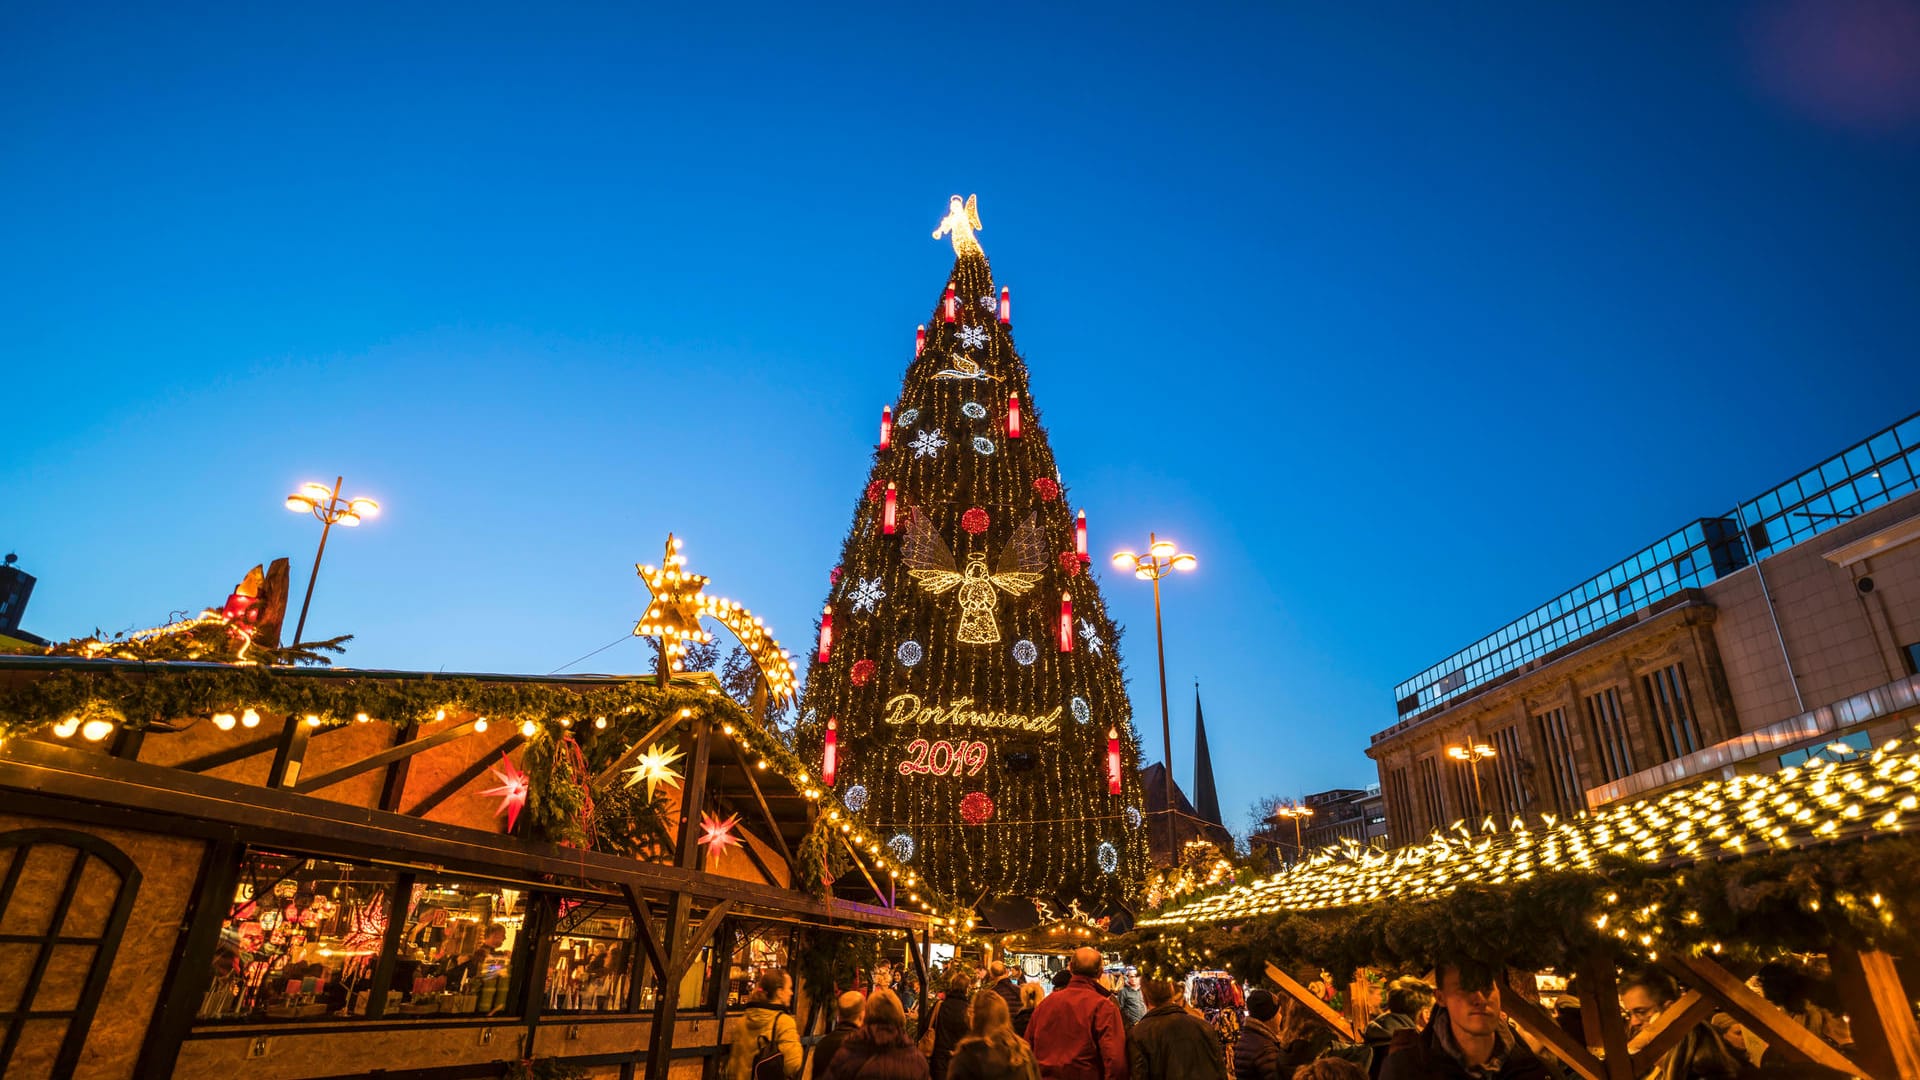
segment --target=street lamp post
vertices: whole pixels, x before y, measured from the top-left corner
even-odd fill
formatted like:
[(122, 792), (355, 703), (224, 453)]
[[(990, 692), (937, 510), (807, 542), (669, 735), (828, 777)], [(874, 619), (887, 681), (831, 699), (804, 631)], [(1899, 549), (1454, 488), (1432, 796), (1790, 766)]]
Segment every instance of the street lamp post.
[(1148, 549), (1143, 553), (1120, 551), (1113, 556), (1112, 562), (1119, 569), (1132, 571), (1137, 579), (1151, 581), (1153, 586), (1155, 624), (1165, 763), (1165, 810), (1167, 817), (1167, 838), (1170, 863), (1177, 866), (1179, 862), (1175, 832), (1175, 812), (1174, 783), (1171, 758), (1170, 721), (1164, 655), (1164, 642), (1161, 613), (1160, 580), (1172, 570), (1191, 571), (1197, 566), (1197, 557), (1180, 551), (1174, 542), (1160, 539), (1150, 532)]
[(1484, 817), (1485, 809), (1477, 769), (1480, 760), (1495, 757), (1497, 752), (1491, 745), (1478, 742), (1470, 735), (1465, 746), (1453, 745), (1447, 747), (1446, 752), (1452, 759), (1468, 763), (1472, 779), (1476, 812)]
[(1295, 855), (1296, 862), (1303, 853), (1302, 826), (1302, 819), (1313, 816), (1314, 812), (1313, 808), (1297, 803), (1282, 805), (1276, 808), (1272, 817), (1266, 820), (1271, 824), (1278, 824), (1281, 818), (1292, 818), (1296, 838)]
[(362, 497), (342, 500), (339, 493), (344, 477), (338, 477), (330, 491), (325, 485), (311, 482), (286, 498), (287, 509), (297, 513), (310, 513), (323, 523), (323, 529), (291, 646), (297, 647), (300, 643), (320, 564), (332, 526), (355, 527), (365, 518), (377, 516), (381, 507), (374, 500)]

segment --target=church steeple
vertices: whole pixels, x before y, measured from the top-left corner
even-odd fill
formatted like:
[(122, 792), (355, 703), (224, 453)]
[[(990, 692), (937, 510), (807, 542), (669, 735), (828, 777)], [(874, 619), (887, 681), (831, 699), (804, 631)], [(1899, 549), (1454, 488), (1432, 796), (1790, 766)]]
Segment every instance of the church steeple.
[(1194, 805), (1198, 816), (1209, 823), (1223, 827), (1208, 742), (1205, 730), (1198, 683), (1196, 679), (1195, 694)]

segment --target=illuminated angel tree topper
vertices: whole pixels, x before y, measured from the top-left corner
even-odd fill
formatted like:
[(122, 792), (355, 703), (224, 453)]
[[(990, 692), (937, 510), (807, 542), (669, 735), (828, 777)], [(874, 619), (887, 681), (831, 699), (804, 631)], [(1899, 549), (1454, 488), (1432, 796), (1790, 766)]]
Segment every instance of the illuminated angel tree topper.
[[(819, 766), (830, 719), (837, 727), (836, 788), (865, 787), (868, 820), (932, 887), (960, 899), (1035, 899), (1102, 912), (1134, 893), (1146, 867), (1145, 838), (1139, 827), (1138, 750), (1116, 648), (1118, 637), (1076, 535), (1075, 521), (1010, 328), (1010, 297), (997, 291), (973, 230), (980, 226), (971, 201), (954, 200), (942, 228), (954, 241), (955, 263), (890, 410), (827, 596), (831, 640), (817, 640), (801, 712), (800, 748)], [(1108, 729), (1116, 731), (1124, 764), (1118, 794), (1109, 789)], [(1098, 651), (1063, 626), (1090, 626)]]

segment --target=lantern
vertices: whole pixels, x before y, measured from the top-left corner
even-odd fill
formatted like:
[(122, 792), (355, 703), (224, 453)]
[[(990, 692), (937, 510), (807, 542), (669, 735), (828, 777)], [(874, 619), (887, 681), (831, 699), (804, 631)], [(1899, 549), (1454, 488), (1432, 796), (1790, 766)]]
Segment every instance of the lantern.
[(950, 280), (946, 287), (943, 303), (943, 318), (948, 323), (953, 323), (957, 321), (958, 303), (954, 285)]
[(1072, 624), (1073, 620), (1070, 593), (1063, 593), (1059, 617), (1058, 634), (1059, 652), (1068, 653), (1072, 652), (1073, 632)]
[(837, 718), (830, 718), (826, 728), (822, 774), (822, 780), (825, 785), (830, 787), (834, 784), (837, 771)]
[(915, 350), (914, 354), (916, 359), (921, 355), (924, 348), (926, 333), (924, 324), (917, 326)]
[(1086, 516), (1084, 509), (1077, 514), (1075, 529), (1076, 554), (1083, 564), (1091, 562), (1088, 549)]
[(829, 660), (833, 635), (831, 606), (827, 605), (823, 610), (817, 658), (819, 663), (825, 663)]
[(1009, 325), (1011, 305), (1009, 288), (1003, 287), (999, 300), (998, 313), (998, 322), (1004, 325)]
[(897, 496), (895, 483), (889, 482), (885, 490), (882, 523), (882, 532), (886, 535), (893, 535), (896, 530), (896, 514)]
[(1107, 736), (1107, 766), (1109, 789), (1110, 794), (1117, 795), (1122, 794), (1122, 776), (1120, 762), (1120, 743), (1116, 727), (1110, 727)]
[(883, 406), (883, 412), (880, 424), (880, 433), (878, 448), (883, 450), (890, 449), (892, 428), (892, 415), (890, 406)]
[(1019, 439), (1021, 435), (1021, 424), (1020, 403), (1017, 393), (1009, 396), (1008, 411), (1008, 434), (1010, 438)]

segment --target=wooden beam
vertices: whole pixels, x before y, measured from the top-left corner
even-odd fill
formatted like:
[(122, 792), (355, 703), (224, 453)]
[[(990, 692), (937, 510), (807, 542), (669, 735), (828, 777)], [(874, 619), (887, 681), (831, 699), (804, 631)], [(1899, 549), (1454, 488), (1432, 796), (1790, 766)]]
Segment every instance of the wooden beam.
[(398, 744), (333, 770), (300, 781), (292, 786), (292, 790), (301, 793), (308, 793), (421, 753), (470, 733), (474, 728), (474, 722), (469, 721), (422, 738)]
[(846, 834), (839, 834), (839, 839), (847, 850), (855, 865), (872, 889), (881, 904), (890, 907), (888, 897), (881, 890), (875, 878), (869, 871), (858, 852), (847, 838)]
[(923, 928), (917, 937), (911, 928), (908, 933), (914, 964), (914, 975), (918, 987), (916, 1039), (924, 1035), (932, 1023), (934, 1008), (930, 1000), (928, 968), (931, 945), (931, 928)]
[(1265, 966), (1266, 974), (1283, 990), (1307, 1008), (1350, 1044), (1359, 1041), (1346, 1017), (1334, 1010), (1330, 1006), (1275, 965), (1269, 962)]
[(1602, 948), (1594, 948), (1585, 954), (1577, 966), (1583, 1014), (1591, 1008), (1596, 1014), (1601, 1039), (1600, 1056), (1607, 1080), (1636, 1080), (1624, 1019), (1619, 1010), (1617, 980), (1612, 954)]
[[(735, 826), (739, 831), (742, 838), (739, 846), (768, 884), (778, 887), (779, 883), (777, 877), (760, 853), (748, 839), (756, 835), (748, 831), (744, 822), (736, 822)], [(739, 814), (730, 800), (720, 796), (716, 791), (711, 794), (718, 812), (733, 815)]]
[[(633, 912), (641, 947), (642, 956), (650, 966), (658, 981), (663, 982), (669, 969), (669, 956), (662, 942), (646, 899), (630, 884), (623, 883), (622, 890)], [(639, 981), (636, 977), (633, 984), (634, 992), (637, 996)]]
[(693, 742), (686, 774), (680, 789), (680, 825), (675, 846), (676, 864), (686, 869), (700, 869), (704, 867), (706, 848), (698, 843), (701, 826), (700, 819), (705, 809), (713, 731), (713, 725), (696, 717), (690, 723), (690, 732)]
[(297, 781), (303, 767), (305, 753), (312, 735), (320, 730), (294, 715), (287, 715), (283, 728), (275, 740), (275, 754), (265, 785), (276, 788), (291, 788)]
[[(409, 816), (422, 817), (473, 782), (496, 764), (491, 751), (481, 757), (437, 789), (430, 793), (418, 803), (403, 812)], [(498, 748), (501, 755), (508, 755), (525, 741), (525, 737), (515, 732)]]
[(1920, 1033), (1892, 957), (1880, 950), (1857, 951), (1837, 943), (1829, 949), (1829, 957), (1840, 993), (1850, 1016), (1855, 1043), (1853, 1056), (1876, 1076), (1920, 1077)]
[(1629, 1042), (1635, 1074), (1645, 1076), (1668, 1053), (1680, 1044), (1696, 1026), (1708, 1021), (1717, 1010), (1715, 1005), (1696, 990), (1688, 990), (1677, 1000), (1668, 1004), (1658, 1016)]
[(1697, 989), (1735, 1019), (1771, 1044), (1789, 1062), (1818, 1064), (1854, 1077), (1871, 1075), (1748, 987), (1739, 979), (1710, 959), (1669, 953), (1661, 958), (1660, 964), (1686, 984)]
[[(409, 774), (411, 757), (397, 760), (388, 766), (383, 777), (379, 799), (379, 809), (390, 812), (399, 812)], [(409, 721), (395, 731), (394, 746), (412, 742), (418, 737), (420, 729), (419, 722)]]
[(1547, 1047), (1582, 1080), (1608, 1080), (1604, 1066), (1594, 1054), (1565, 1031), (1546, 1010), (1511, 982), (1516, 978), (1532, 979), (1531, 972), (1515, 972), (1510, 975), (1509, 988), (1503, 988), (1500, 999), (1502, 1010), (1524, 1033)]
[(795, 858), (780, 829), (780, 824), (773, 814), (767, 801), (754, 776), (755, 769), (746, 761), (744, 749), (736, 739), (734, 745), (735, 753), (756, 802), (771, 831), (774, 841), (787, 864), (791, 875), (794, 867)]
[(725, 900), (714, 906), (693, 930), (675, 961), (675, 985), (684, 976), (699, 952), (713, 937), (724, 920), (732, 911), (734, 905), (731, 900)]
[(202, 773), (214, 768), (246, 759), (273, 750), (281, 737), (276, 733), (265, 735), (245, 743), (208, 753), (171, 766), (173, 768), (192, 773)]

